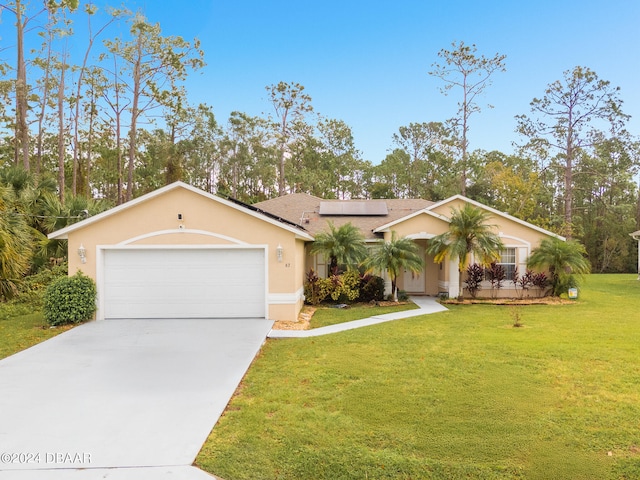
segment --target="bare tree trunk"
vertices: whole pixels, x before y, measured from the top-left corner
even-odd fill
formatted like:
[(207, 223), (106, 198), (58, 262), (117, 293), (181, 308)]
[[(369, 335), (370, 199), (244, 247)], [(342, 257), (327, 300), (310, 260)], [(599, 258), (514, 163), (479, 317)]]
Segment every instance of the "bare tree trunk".
[(463, 90), (464, 94), (462, 122), (463, 120), (462, 133), (462, 160), (461, 183), (461, 195), (466, 196), (467, 175), (468, 161), (467, 147), (468, 119), (469, 115), (468, 98), (467, 78), (464, 76)]
[[(91, 20), (91, 13), (88, 16), (88, 23), (89, 39), (88, 44), (79, 73), (77, 84), (74, 125), (73, 146), (73, 171), (72, 190), (75, 195), (77, 187), (77, 179), (79, 164), (79, 125), (81, 89), (89, 55), (95, 40), (105, 28), (115, 20), (115, 16), (108, 22), (94, 35), (92, 35)], [(87, 168), (87, 186), (88, 184), (89, 168)], [(87, 165), (89, 165), (91, 152), (89, 150), (89, 157)], [(87, 188), (87, 196), (91, 189)]]
[(65, 81), (66, 59), (66, 54), (63, 53), (61, 68), (60, 80), (58, 90), (58, 119), (59, 123), (58, 146), (58, 174), (59, 196), (61, 204), (64, 205), (65, 187), (65, 147), (64, 142), (65, 138), (64, 117), (64, 95)]
[(142, 46), (142, 36), (138, 35), (137, 50), (133, 73), (134, 83), (131, 116), (131, 123), (129, 141), (128, 178), (126, 201), (130, 201), (133, 196), (134, 167), (135, 163), (137, 136), (137, 118), (139, 114), (139, 101), (141, 86), (141, 68)]
[(285, 109), (282, 117), (281, 128), (281, 147), (279, 167), (278, 174), (278, 184), (279, 196), (284, 196), (286, 193), (285, 170), (286, 158), (286, 153), (287, 139), (286, 135), (287, 129), (287, 125), (288, 109)]
[(28, 102), (27, 95), (26, 64), (24, 56), (24, 20), (22, 14), (22, 9), (21, 0), (16, 0), (16, 21), (17, 43), (17, 60), (16, 95), (16, 141), (15, 160), (17, 165), (21, 159), (25, 170), (30, 171), (29, 146), (29, 133), (27, 121)]
[(85, 180), (85, 193), (88, 198), (91, 198), (91, 185), (90, 181), (93, 139), (94, 118), (95, 100), (96, 99), (92, 98), (92, 103), (90, 108), (89, 119), (89, 123), (87, 145)]
[[(42, 163), (44, 130), (43, 125), (47, 103), (49, 96), (49, 81), (51, 65), (53, 34), (51, 27), (49, 27), (48, 43), (47, 48), (47, 54), (44, 79), (43, 84), (43, 90), (40, 113), (38, 117), (38, 132), (36, 150), (36, 161), (35, 170), (36, 176), (40, 174)], [(49, 20), (51, 23), (51, 14)]]
[(573, 190), (573, 160), (574, 152), (573, 143), (572, 112), (569, 112), (569, 117), (567, 137), (566, 155), (566, 159), (564, 177), (565, 196), (564, 201), (564, 207), (565, 235), (567, 239), (572, 239), (572, 220)]

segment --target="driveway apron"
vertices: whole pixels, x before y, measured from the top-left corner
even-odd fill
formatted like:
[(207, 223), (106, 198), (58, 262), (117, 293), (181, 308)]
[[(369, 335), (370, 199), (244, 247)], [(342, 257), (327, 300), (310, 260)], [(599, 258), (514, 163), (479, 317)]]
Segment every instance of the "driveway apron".
[(88, 323), (1, 361), (0, 370), (0, 478), (22, 478), (16, 470), (71, 469), (94, 469), (122, 467), (190, 466), (230, 399), (271, 329), (272, 322), (262, 319), (233, 319), (197, 320), (177, 319), (173, 320), (111, 320)]

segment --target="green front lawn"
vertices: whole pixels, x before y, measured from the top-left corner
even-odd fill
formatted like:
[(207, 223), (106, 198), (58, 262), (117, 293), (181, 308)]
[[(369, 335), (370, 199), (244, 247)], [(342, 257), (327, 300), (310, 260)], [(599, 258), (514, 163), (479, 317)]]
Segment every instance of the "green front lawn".
[(242, 385), (197, 458), (198, 466), (227, 480), (258, 479), (640, 479), (640, 284), (634, 275), (592, 275), (575, 304), (518, 307), (524, 328), (513, 328), (514, 307), (485, 305), (449, 306), (451, 311), (407, 319), (322, 337), (269, 341), (253, 364)]
[(359, 304), (351, 305), (346, 308), (337, 308), (330, 306), (321, 306), (317, 308), (310, 321), (310, 328), (317, 328), (347, 322), (384, 314), (398, 312), (407, 310), (418, 309), (417, 305), (411, 302), (404, 302), (397, 305), (378, 306), (369, 304)]
[(0, 359), (4, 358), (50, 338), (71, 328), (70, 326), (50, 328), (40, 312), (32, 314), (6, 317), (0, 317)]

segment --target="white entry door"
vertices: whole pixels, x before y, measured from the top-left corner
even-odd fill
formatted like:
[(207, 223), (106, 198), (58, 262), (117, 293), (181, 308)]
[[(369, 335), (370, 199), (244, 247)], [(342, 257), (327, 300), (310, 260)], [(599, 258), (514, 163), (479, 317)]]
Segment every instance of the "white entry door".
[[(403, 290), (409, 293), (425, 293), (425, 273), (424, 269), (418, 273), (414, 273), (410, 271), (405, 270), (403, 277)], [(424, 259), (425, 251), (423, 245), (418, 243), (418, 254)]]

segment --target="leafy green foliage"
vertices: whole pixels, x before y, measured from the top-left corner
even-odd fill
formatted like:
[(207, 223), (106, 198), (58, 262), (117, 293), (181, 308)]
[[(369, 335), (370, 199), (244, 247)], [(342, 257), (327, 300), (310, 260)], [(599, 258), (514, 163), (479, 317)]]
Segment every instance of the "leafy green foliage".
[(385, 283), (383, 278), (378, 276), (366, 274), (361, 277), (359, 301), (365, 302), (380, 301), (384, 300), (384, 295)]
[(360, 276), (357, 270), (349, 270), (334, 280), (336, 286), (331, 294), (331, 298), (336, 301), (341, 300), (351, 302), (357, 300), (360, 294), (359, 288), (360, 284)]
[(583, 245), (575, 241), (564, 241), (554, 237), (543, 240), (538, 248), (534, 249), (528, 261), (529, 268), (546, 268), (550, 272), (552, 292), (554, 296), (559, 296), (570, 288), (575, 287), (584, 276), (590, 272), (590, 264), (586, 256), (586, 251)]
[(327, 222), (328, 230), (317, 234), (310, 250), (311, 254), (321, 253), (330, 260), (329, 267), (329, 271), (331, 275), (339, 274), (338, 269), (340, 265), (344, 265), (349, 269), (358, 266), (366, 257), (368, 252), (365, 245), (364, 238), (359, 229), (349, 222), (337, 228), (331, 221)]
[(96, 310), (96, 286), (92, 279), (79, 272), (72, 276), (61, 278), (52, 283), (47, 289), (44, 296), (43, 309), (44, 317), (50, 325), (60, 325), (78, 323), (88, 320), (92, 317)]
[(488, 212), (467, 203), (459, 209), (452, 209), (449, 231), (435, 237), (429, 242), (428, 253), (434, 256), (436, 262), (441, 263), (447, 256), (459, 259), (460, 272), (464, 270), (469, 254), (473, 253), (479, 260), (482, 265), (488, 265), (499, 257), (500, 252), (504, 247), (499, 237), (495, 231), (495, 226), (488, 223), (490, 216)]
[(421, 271), (424, 263), (423, 259), (419, 254), (419, 249), (416, 243), (412, 240), (406, 237), (398, 238), (397, 233), (393, 230), (390, 241), (381, 240), (366, 261), (366, 266), (369, 271), (387, 272), (391, 280), (392, 288), (391, 294), (396, 301), (398, 300), (397, 293), (397, 279), (399, 275), (404, 269), (416, 273)]
[(32, 239), (32, 231), (20, 209), (19, 203), (14, 192), (10, 187), (0, 185), (0, 301), (7, 300), (17, 293), (19, 284), (29, 268), (34, 246)]
[(328, 278), (319, 278), (312, 268), (308, 273), (304, 288), (306, 304), (317, 305), (329, 298), (335, 301), (347, 302), (348, 303), (357, 301), (364, 302), (369, 302), (373, 300), (382, 300), (384, 295), (384, 280), (380, 277), (369, 275), (362, 275), (356, 270), (350, 270), (340, 275), (333, 275)]
[(499, 258), (501, 252), (504, 248), (502, 241), (495, 231), (495, 226), (488, 223), (490, 216), (488, 212), (467, 203), (459, 209), (452, 209), (449, 227), (448, 231), (433, 238), (427, 248), (427, 253), (434, 256), (434, 261), (441, 263), (448, 257), (453, 259), (457, 258), (459, 263), (460, 281), (470, 254), (474, 254), (482, 265), (488, 265)]

